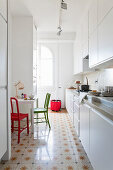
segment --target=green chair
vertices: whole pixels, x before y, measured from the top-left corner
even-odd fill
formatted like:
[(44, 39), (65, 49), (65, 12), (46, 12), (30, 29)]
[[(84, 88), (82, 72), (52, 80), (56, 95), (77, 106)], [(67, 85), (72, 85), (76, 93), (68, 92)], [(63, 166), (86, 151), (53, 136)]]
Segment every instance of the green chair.
[[(46, 96), (44, 106), (44, 108), (35, 108), (34, 110), (34, 114), (38, 114), (37, 115), (37, 117), (34, 117), (34, 119), (38, 120), (33, 122), (37, 123), (44, 123), (44, 122), (49, 125), (49, 128), (51, 128), (49, 121), (48, 114), (48, 107), (50, 99), (51, 94), (47, 93)], [(41, 113), (45, 114), (44, 115), (44, 117), (39, 117), (38, 115)], [(45, 120), (44, 121), (44, 119), (45, 119)]]

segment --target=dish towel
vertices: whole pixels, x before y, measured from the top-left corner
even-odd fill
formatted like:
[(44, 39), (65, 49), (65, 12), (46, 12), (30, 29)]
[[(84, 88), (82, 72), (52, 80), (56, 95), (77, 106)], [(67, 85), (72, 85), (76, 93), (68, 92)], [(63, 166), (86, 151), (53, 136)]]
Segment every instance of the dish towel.
[(84, 92), (80, 92), (79, 101), (79, 103), (81, 103), (83, 99), (87, 96), (88, 93)]

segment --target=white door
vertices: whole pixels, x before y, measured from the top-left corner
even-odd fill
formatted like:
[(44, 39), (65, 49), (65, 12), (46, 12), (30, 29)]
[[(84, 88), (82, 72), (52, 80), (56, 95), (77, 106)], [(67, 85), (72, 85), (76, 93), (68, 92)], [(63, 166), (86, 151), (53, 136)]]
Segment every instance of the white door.
[(49, 42), (38, 43), (38, 47), (37, 54), (38, 52), (37, 67), (37, 78), (38, 76), (37, 85), (38, 85), (37, 96), (39, 100), (39, 107), (43, 107), (45, 96), (48, 91), (51, 95), (51, 99), (60, 100), (61, 100), (62, 106), (63, 109), (65, 106), (65, 89), (68, 87), (70, 87), (72, 79), (73, 73), (73, 66), (72, 68), (73, 62), (73, 43), (57, 42)]
[(0, 16), (0, 87), (6, 86), (7, 84), (7, 24), (4, 19)]
[(53, 51), (55, 50), (56, 52), (56, 45), (54, 44), (39, 43), (38, 45), (37, 56), (37, 89), (38, 105), (39, 107), (43, 107), (44, 105), (44, 104), (46, 93), (50, 93), (51, 95), (51, 99), (56, 99), (56, 94), (57, 88), (56, 83), (57, 85), (56, 76), (56, 68), (55, 66), (56, 56), (55, 56)]
[(0, 159), (1, 159), (3, 155), (4, 155), (7, 150), (7, 94), (6, 89), (0, 89)]

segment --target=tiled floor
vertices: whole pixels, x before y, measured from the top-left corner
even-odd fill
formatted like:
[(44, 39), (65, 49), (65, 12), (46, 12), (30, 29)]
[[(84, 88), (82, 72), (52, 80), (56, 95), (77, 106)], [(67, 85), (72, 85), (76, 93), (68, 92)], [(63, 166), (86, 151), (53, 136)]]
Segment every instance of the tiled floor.
[(33, 135), (30, 131), (30, 135), (28, 136), (25, 130), (21, 135), (21, 140), (20, 144), (17, 144), (17, 135), (15, 132), (12, 136), (12, 156), (10, 161), (6, 162), (2, 162), (0, 165), (0, 170), (36, 170), (88, 170), (93, 170), (93, 169), (82, 146), (80, 141), (79, 140), (73, 127), (68, 114), (64, 111), (64, 110), (59, 113), (53, 112), (50, 111), (49, 118), (50, 116), (51, 128), (50, 132), (48, 128), (45, 124), (41, 124), (35, 125), (35, 130)]

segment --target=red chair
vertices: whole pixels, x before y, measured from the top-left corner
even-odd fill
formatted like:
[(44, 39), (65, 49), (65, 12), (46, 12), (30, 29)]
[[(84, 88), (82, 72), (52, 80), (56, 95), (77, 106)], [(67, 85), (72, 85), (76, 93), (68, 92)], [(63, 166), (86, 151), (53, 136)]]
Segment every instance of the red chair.
[[(24, 114), (19, 112), (19, 108), (18, 101), (16, 98), (12, 97), (10, 98), (11, 106), (11, 130), (13, 134), (15, 128), (17, 132), (18, 130), (18, 144), (20, 141), (20, 133), (27, 128), (27, 132), (29, 135), (29, 119), (28, 114)], [(20, 121), (26, 118), (27, 120), (27, 126), (23, 128), (20, 128)], [(12, 112), (14, 111), (13, 106), (13, 100), (15, 104), (16, 101), (16, 103), (17, 113)], [(18, 121), (18, 126), (16, 127), (14, 127), (14, 121)]]

